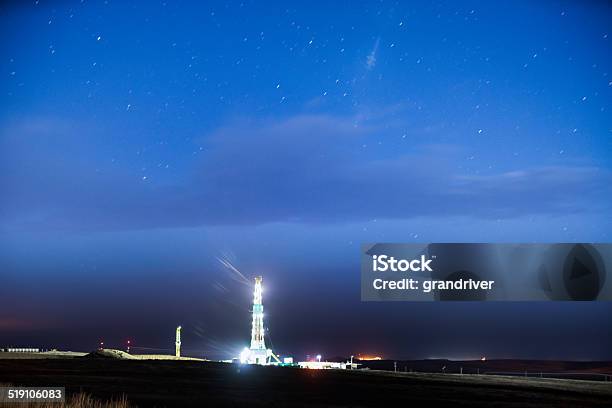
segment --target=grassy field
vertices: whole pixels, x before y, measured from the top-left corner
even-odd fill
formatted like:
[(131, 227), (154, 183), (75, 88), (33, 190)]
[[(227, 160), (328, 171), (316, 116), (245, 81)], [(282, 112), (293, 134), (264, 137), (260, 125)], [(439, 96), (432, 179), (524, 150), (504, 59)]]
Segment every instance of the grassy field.
[[(96, 399), (85, 393), (81, 392), (68, 397), (64, 403), (52, 402), (32, 402), (8, 403), (4, 404), (8, 407), (29, 408), (133, 408), (127, 400), (125, 396), (107, 401), (101, 401)], [(0, 384), (1, 387), (6, 387), (14, 384)]]
[(310, 406), (365, 407), (391, 403), (415, 406), (482, 407), (600, 407), (609, 406), (612, 399), (612, 383), (568, 380), (469, 375), (398, 373), (372, 370), (360, 371), (310, 370), (282, 367), (241, 366), (221, 363), (185, 361), (155, 361), (75, 358), (62, 360), (0, 360), (0, 382), (26, 386), (65, 386), (69, 395), (86, 393), (101, 402), (125, 397), (132, 406), (146, 407), (181, 406), (286, 406), (301, 407)]

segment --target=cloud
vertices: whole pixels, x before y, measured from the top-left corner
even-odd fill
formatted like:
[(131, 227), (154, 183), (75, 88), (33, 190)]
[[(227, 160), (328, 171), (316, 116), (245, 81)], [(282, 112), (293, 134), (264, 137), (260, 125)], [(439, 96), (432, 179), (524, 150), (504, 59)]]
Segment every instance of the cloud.
[(371, 70), (375, 67), (377, 59), (376, 60), (376, 55), (378, 51), (380, 40), (380, 38), (377, 38), (375, 43), (371, 51), (368, 55), (366, 59), (366, 69)]
[(123, 167), (98, 173), (100, 149), (77, 128), (63, 125), (15, 127), (2, 133), (3, 159), (0, 163), (0, 194), (6, 198), (0, 206), (0, 224), (7, 228), (32, 229), (128, 229), (197, 226), (202, 225), (249, 225), (276, 222), (337, 223), (376, 219), (409, 219), (421, 216), (445, 217), (458, 215), (485, 218), (506, 218), (535, 214), (554, 214), (610, 212), (612, 178), (608, 170), (590, 166), (538, 165), (503, 172), (478, 175), (459, 170), (463, 158), (461, 146), (415, 144), (408, 149), (371, 149), (385, 129), (353, 118), (324, 115), (297, 115), (280, 120), (240, 120), (220, 128), (200, 139), (204, 153), (192, 163), (190, 172), (162, 185), (152, 179), (146, 183)]

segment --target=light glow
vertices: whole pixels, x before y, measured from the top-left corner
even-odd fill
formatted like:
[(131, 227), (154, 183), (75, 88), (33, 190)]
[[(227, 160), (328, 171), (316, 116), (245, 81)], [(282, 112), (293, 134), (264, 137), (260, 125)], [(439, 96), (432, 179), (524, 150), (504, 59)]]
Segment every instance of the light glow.
[(245, 364), (249, 361), (250, 353), (250, 349), (246, 347), (245, 347), (240, 354), (240, 358), (239, 356), (240, 362), (241, 364)]
[(375, 361), (382, 360), (382, 357), (378, 356), (370, 355), (359, 355), (358, 359), (364, 361)]

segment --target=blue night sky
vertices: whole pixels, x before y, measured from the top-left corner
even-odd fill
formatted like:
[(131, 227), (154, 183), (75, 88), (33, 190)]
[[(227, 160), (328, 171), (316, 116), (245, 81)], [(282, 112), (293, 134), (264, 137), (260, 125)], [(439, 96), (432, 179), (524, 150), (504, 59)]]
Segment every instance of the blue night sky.
[(128, 337), (138, 346), (171, 350), (175, 325), (184, 325), (184, 348), (209, 357), (232, 358), (250, 339), (250, 289), (243, 280), (264, 275), (266, 318), (273, 347), (280, 353), (340, 355), (378, 353), (390, 357), (496, 357), (612, 359), (612, 303), (360, 303), (359, 246), (366, 242), (611, 242), (612, 230), (612, 7), (604, 2), (306, 2), (300, 3), (210, 2), (8, 2), (0, 6), (0, 252), (0, 344), (93, 350), (100, 339), (119, 348)]

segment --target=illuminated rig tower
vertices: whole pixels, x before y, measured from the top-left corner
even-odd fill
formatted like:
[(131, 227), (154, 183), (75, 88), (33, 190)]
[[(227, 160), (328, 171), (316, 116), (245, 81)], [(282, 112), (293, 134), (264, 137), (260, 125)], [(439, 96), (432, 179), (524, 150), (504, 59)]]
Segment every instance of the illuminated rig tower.
[(264, 337), (263, 312), (262, 295), (262, 276), (255, 277), (254, 299), (253, 302), (252, 320), (251, 343), (248, 362), (252, 364), (267, 364), (271, 353), (266, 349)]
[(257, 276), (255, 281), (252, 317), (251, 343), (250, 348), (244, 348), (240, 355), (240, 363), (256, 364), (263, 365), (281, 363), (279, 357), (275, 355), (271, 349), (267, 349), (264, 341), (265, 331), (263, 321), (262, 286), (262, 276)]

